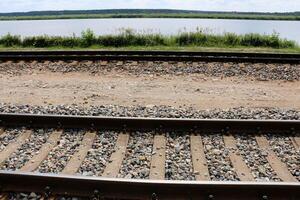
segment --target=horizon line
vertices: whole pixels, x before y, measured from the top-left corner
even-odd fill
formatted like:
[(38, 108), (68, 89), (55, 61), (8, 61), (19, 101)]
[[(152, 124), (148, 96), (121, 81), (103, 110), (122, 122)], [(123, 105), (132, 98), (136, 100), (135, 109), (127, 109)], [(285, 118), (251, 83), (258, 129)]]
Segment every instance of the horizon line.
[(276, 11), (272, 12), (267, 11), (265, 12), (261, 11), (257, 12), (251, 11), (238, 11), (234, 10), (230, 11), (225, 11), (207, 10), (201, 10), (183, 9), (175, 9), (169, 8), (171, 9), (163, 8), (119, 8), (113, 9), (107, 8), (109, 9), (85, 9), (77, 10), (79, 9), (53, 10), (38, 10), (26, 11), (8, 12), (0, 12), (0, 14), (11, 14), (24, 13), (43, 12), (61, 12), (88, 11), (100, 11), (119, 10), (147, 10), (152, 11), (150, 10), (172, 11), (176, 11), (195, 12), (207, 12), (226, 13), (268, 13), (270, 14), (275, 13), (296, 13), (300, 12), (300, 10), (298, 11), (280, 12)]

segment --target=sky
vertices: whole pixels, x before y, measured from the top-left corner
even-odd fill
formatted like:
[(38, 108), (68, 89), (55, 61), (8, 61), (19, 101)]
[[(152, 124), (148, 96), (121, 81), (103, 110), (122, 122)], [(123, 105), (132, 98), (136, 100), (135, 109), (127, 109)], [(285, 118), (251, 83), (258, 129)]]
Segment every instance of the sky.
[(150, 8), (173, 9), (201, 10), (206, 11), (244, 11), (267, 12), (287, 12), (300, 11), (300, 0), (0, 0), (0, 13), (9, 12), (24, 12), (28, 11), (51, 10), (77, 10), (100, 9), (114, 9), (137, 8), (150, 9)]

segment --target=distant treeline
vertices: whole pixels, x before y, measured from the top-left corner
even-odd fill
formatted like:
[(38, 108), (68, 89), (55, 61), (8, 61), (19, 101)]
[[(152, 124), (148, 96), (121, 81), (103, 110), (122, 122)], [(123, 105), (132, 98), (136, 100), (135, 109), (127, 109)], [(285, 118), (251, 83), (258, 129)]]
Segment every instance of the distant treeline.
[(73, 48), (80, 47), (86, 48), (91, 46), (102, 47), (151, 47), (155, 46), (176, 47), (196, 46), (197, 47), (256, 47), (279, 48), (285, 48), (289, 49), (298, 48), (298, 45), (293, 41), (282, 39), (275, 33), (271, 35), (250, 34), (240, 35), (229, 33), (218, 35), (203, 32), (203, 31), (180, 33), (176, 35), (167, 36), (159, 34), (140, 34), (128, 29), (117, 35), (105, 35), (97, 36), (90, 30), (84, 31), (80, 37), (74, 36), (65, 37), (53, 36), (34, 36), (22, 38), (18, 36), (8, 34), (4, 36), (0, 37), (0, 46), (7, 47), (21, 47), (38, 48), (61, 47)]
[(300, 20), (300, 12), (287, 12), (283, 13), (273, 12), (228, 12), (206, 11), (184, 10), (160, 9), (110, 9), (106, 10), (73, 10), (51, 11), (42, 11), (22, 12), (4, 13), (0, 13), (0, 20), (23, 20), (30, 19), (34, 20), (43, 19), (68, 19), (75, 18), (73, 19), (86, 18), (152, 18), (150, 17), (159, 18), (197, 18), (236, 19), (252, 19), (275, 20)]
[(288, 16), (300, 16), (300, 11), (298, 12), (286, 12), (282, 13), (276, 12), (230, 12), (208, 11), (185, 10), (184, 10), (162, 9), (107, 9), (103, 10), (72, 10), (50, 11), (39, 11), (23, 12), (1, 13), (0, 12), (0, 16), (35, 16), (56, 15), (68, 15), (89, 14), (226, 14), (247, 15), (267, 15)]

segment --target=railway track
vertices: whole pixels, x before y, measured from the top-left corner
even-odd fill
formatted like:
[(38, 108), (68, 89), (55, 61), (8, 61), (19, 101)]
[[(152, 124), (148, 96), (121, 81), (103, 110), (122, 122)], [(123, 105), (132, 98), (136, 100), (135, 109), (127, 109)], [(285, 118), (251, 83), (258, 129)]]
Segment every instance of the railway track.
[(282, 54), (260, 53), (237, 53), (215, 52), (197, 52), (175, 51), (0, 51), (0, 61), (19, 61), (21, 60), (26, 61), (30, 61), (35, 60), (42, 61), (47, 60), (52, 61), (63, 60), (61, 61), (75, 60), (79, 61), (84, 60), (118, 60), (123, 61), (127, 60), (138, 61), (194, 61), (228, 62), (249, 62), (272, 63), (300, 63), (300, 54)]
[[(300, 193), (300, 121), (277, 120), (212, 120), (178, 119), (125, 118), (103, 117), (8, 114), (0, 114), (0, 169), (0, 191), (2, 199), (16, 198), (15, 194), (19, 192), (36, 192), (42, 198), (56, 198), (72, 196), (99, 199), (300, 199)], [(283, 146), (287, 147), (286, 151), (279, 151)]]

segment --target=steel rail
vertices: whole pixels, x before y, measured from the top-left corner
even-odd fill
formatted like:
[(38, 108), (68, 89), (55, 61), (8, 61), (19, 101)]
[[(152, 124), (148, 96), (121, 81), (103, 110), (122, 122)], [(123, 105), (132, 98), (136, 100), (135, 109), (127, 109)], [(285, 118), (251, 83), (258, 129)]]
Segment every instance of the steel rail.
[(239, 132), (243, 131), (248, 132), (268, 131), (277, 132), (295, 132), (300, 131), (300, 120), (249, 120), (227, 119), (197, 119), (163, 118), (142, 118), (120, 117), (87, 116), (54, 115), (23, 114), (1, 113), (0, 116), (0, 126), (18, 126), (41, 127), (81, 128), (113, 129), (119, 130), (122, 129), (133, 130), (165, 130), (188, 131), (196, 131), (198, 130), (212, 132), (228, 131), (235, 132)]
[(161, 55), (192, 56), (229, 56), (233, 57), (233, 56), (237, 57), (241, 56), (246, 57), (283, 57), (296, 58), (300, 58), (300, 54), (287, 53), (281, 54), (283, 53), (246, 53), (240, 52), (242, 53), (234, 52), (207, 52), (185, 51), (107, 51), (105, 50), (101, 51), (93, 50), (79, 51), (73, 50), (65, 51), (61, 50), (55, 51), (42, 51), (36, 50), (38, 51), (0, 51), (0, 55)]
[(265, 53), (248, 53), (214, 52), (202, 52), (180, 51), (0, 51), (0, 60), (4, 61), (11, 60), (15, 61), (22, 60), (26, 61), (37, 60), (41, 61), (46, 60), (62, 60), (66, 61), (71, 60), (119, 60), (124, 61), (128, 60), (137, 61), (207, 61), (230, 62), (252, 62), (275, 63), (300, 63), (300, 54), (287, 54)]
[(63, 175), (12, 172), (0, 171), (0, 183), (2, 193), (17, 192), (35, 192), (43, 194), (46, 196), (57, 196), (61, 195), (70, 196), (77, 196), (94, 197), (100, 199), (159, 199), (157, 200), (166, 199), (218, 199), (222, 200), (243, 199), (247, 200), (253, 199), (257, 200), (262, 199), (283, 200), (287, 199), (291, 200), (300, 198), (300, 183), (250, 182), (216, 182), (210, 181), (206, 182), (196, 181), (169, 181), (139, 180), (114, 179), (98, 177), (90, 177)]

